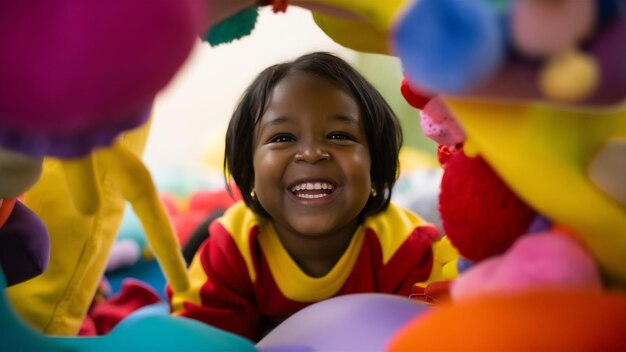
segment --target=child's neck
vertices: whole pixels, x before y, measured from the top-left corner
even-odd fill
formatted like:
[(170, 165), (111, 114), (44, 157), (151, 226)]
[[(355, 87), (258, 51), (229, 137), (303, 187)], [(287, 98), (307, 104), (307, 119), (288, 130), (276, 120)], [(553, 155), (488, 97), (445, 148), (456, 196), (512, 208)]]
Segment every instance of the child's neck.
[(358, 226), (357, 220), (338, 230), (331, 235), (309, 236), (303, 236), (274, 224), (276, 232), (283, 245), (292, 258), (305, 273), (312, 277), (322, 277), (329, 273), (347, 249), (353, 237)]

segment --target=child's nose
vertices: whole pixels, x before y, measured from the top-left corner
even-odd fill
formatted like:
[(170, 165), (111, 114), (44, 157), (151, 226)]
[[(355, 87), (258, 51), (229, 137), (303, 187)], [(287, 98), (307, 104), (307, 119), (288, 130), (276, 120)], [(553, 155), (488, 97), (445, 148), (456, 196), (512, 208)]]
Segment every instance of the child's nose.
[(325, 150), (325, 148), (317, 143), (309, 143), (302, 146), (295, 156), (295, 161), (304, 161), (314, 163), (322, 160), (326, 160), (330, 158), (329, 152)]

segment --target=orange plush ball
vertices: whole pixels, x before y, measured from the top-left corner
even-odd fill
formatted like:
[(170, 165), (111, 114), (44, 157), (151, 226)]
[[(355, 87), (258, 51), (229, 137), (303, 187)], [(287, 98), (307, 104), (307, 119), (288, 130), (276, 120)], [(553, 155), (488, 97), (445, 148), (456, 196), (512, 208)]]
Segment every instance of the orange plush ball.
[(493, 296), (451, 305), (441, 306), (417, 318), (402, 328), (390, 341), (387, 350), (394, 351), (581, 351), (626, 351), (626, 294), (595, 293), (579, 291), (528, 292), (514, 295)]

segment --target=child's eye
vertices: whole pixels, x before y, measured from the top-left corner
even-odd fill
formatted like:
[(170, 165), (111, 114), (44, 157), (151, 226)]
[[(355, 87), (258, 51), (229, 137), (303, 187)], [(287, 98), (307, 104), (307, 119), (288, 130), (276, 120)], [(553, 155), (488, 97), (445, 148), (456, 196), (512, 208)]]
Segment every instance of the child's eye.
[(328, 138), (334, 140), (354, 140), (354, 136), (353, 138), (350, 134), (343, 132), (334, 132), (330, 134), (329, 134)]
[(292, 136), (287, 134), (279, 134), (281, 135), (276, 135), (272, 137), (269, 141), (269, 143), (275, 143), (290, 142), (295, 140), (296, 139)]

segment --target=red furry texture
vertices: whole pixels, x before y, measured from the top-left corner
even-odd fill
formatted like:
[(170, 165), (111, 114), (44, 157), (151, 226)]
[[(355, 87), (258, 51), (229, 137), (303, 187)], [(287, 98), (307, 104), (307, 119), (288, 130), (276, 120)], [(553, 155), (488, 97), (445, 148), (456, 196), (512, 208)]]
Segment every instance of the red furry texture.
[(413, 107), (417, 109), (422, 110), (424, 107), (433, 96), (418, 91), (414, 88), (410, 86), (406, 78), (402, 81), (400, 90), (405, 100)]
[(512, 192), (481, 157), (469, 158), (461, 150), (449, 156), (445, 166), (444, 174), (442, 180), (439, 201), (439, 209), (446, 234), (462, 256), (473, 261), (479, 261), (488, 257), (502, 253), (507, 250), (518, 237), (525, 233), (536, 213)]

